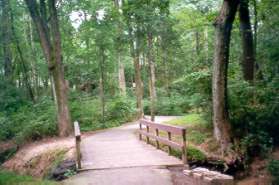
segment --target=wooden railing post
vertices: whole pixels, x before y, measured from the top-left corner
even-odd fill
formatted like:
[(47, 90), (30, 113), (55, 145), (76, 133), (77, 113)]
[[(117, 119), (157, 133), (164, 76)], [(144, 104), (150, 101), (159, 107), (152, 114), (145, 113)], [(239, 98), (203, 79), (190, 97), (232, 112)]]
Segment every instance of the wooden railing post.
[[(160, 149), (159, 142), (156, 138), (156, 148), (159, 149), (159, 147)], [(156, 130), (156, 135), (158, 138), (159, 134), (159, 130), (156, 128), (155, 132)]]
[[(171, 132), (167, 132), (168, 134), (168, 140), (171, 141)], [(172, 147), (168, 146), (168, 153), (170, 156), (171, 152), (171, 148)]]
[(182, 134), (183, 142), (182, 154), (182, 158), (183, 164), (187, 164), (187, 157), (186, 142), (186, 130), (183, 130)]
[[(146, 136), (146, 141), (148, 145), (150, 143), (149, 136)], [(149, 126), (146, 126), (147, 132), (148, 134), (149, 132)]]
[[(187, 166), (187, 162), (186, 141), (186, 128), (184, 127), (175, 126), (163, 124), (156, 123), (148, 120), (142, 119), (139, 122), (139, 128), (140, 126), (139, 135), (139, 139), (142, 140), (142, 135), (146, 137), (146, 140), (147, 144), (150, 144), (150, 139), (156, 142), (156, 148), (159, 149), (160, 147), (160, 143), (167, 145), (169, 154), (170, 156), (173, 148), (180, 150), (182, 154), (181, 155), (182, 160), (185, 167)], [(175, 137), (173, 135), (179, 136), (183, 138), (183, 142), (178, 142), (174, 139), (171, 137)], [(163, 136), (158, 134), (162, 131), (166, 132), (168, 136), (167, 137), (161, 137)], [(143, 129), (142, 126), (146, 126), (146, 129)], [(155, 135), (153, 131), (153, 130), (155, 130)], [(150, 128), (151, 130), (153, 132), (150, 132)]]
[(76, 147), (76, 156), (77, 168), (80, 169), (81, 169), (81, 151), (80, 147), (81, 143), (81, 137), (79, 125), (77, 121), (75, 121), (74, 124), (75, 139)]
[[(139, 128), (141, 132), (142, 129), (142, 125), (143, 124), (139, 123)], [(139, 140), (142, 140), (142, 135), (139, 131)]]

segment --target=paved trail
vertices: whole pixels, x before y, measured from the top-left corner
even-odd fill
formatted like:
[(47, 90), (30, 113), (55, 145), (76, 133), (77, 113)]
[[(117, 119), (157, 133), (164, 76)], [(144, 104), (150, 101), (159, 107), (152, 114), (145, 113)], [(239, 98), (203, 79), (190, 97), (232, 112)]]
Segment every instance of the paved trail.
[[(72, 177), (64, 182), (65, 185), (172, 185), (174, 181), (172, 178), (173, 174), (166, 168), (168, 166), (181, 165), (182, 161), (174, 157), (170, 156), (166, 153), (151, 146), (139, 140), (135, 133), (138, 128), (138, 123), (133, 123), (101, 132), (85, 138), (82, 141), (81, 149), (82, 153), (82, 168), (87, 170)], [(174, 117), (165, 117), (156, 117), (156, 122), (162, 122), (167, 120), (174, 119)]]

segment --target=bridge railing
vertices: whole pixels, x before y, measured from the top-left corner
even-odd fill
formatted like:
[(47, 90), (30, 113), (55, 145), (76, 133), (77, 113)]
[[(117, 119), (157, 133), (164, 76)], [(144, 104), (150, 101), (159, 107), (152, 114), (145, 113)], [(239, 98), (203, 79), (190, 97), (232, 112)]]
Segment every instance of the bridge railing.
[[(145, 119), (141, 119), (139, 122), (139, 139), (142, 140), (142, 135), (146, 136), (146, 140), (147, 144), (150, 144), (150, 138), (156, 141), (156, 148), (159, 149), (160, 147), (160, 143), (167, 145), (169, 154), (171, 153), (171, 148), (179, 149), (182, 153), (181, 159), (182, 157), (183, 164), (187, 164), (186, 140), (186, 128), (182, 127), (169, 125), (156, 123)], [(171, 139), (173, 135), (178, 135), (182, 137), (182, 142), (178, 142)], [(162, 137), (164, 136), (160, 135), (159, 131), (164, 131), (167, 133), (167, 137)], [(145, 129), (142, 127), (145, 126)]]
[(76, 120), (74, 123), (74, 129), (75, 139), (76, 155), (77, 168), (80, 169), (81, 169), (81, 147), (80, 149), (81, 143), (81, 136), (79, 124)]

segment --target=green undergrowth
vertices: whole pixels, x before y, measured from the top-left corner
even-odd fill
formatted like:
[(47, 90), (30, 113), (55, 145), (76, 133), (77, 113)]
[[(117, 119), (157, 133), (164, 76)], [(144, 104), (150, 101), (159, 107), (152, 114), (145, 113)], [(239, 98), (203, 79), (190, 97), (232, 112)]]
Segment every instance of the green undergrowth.
[[(210, 125), (209, 124), (206, 120), (202, 114), (192, 113), (187, 115), (179, 117), (175, 119), (165, 122), (167, 124), (185, 127), (188, 130), (186, 130), (187, 152), (187, 157), (189, 161), (194, 162), (204, 162), (206, 159), (206, 155), (200, 150), (195, 146), (203, 145), (208, 139), (212, 137)], [(173, 139), (179, 142), (180, 141), (181, 143), (182, 137), (180, 136), (175, 136)], [(181, 156), (181, 152), (179, 151), (173, 151), (173, 155), (177, 156)]]
[(204, 119), (203, 115), (195, 113), (191, 113), (193, 114), (189, 114), (166, 122), (167, 124), (180, 126), (188, 128), (187, 129), (187, 141), (190, 142), (195, 145), (199, 145), (203, 143), (210, 137), (211, 137), (211, 130), (210, 126), (206, 120)]
[(0, 185), (59, 185), (59, 183), (53, 181), (37, 179), (30, 176), (23, 175), (19, 175), (13, 172), (11, 172), (3, 170), (0, 169)]
[(85, 96), (79, 97), (73, 96), (71, 103), (71, 112), (73, 119), (78, 121), (80, 123), (81, 131), (91, 131), (108, 128), (119, 126), (124, 123), (128, 122), (134, 119), (135, 115), (136, 115), (135, 102), (133, 99), (126, 97), (116, 97), (105, 100), (105, 112), (104, 117), (102, 116), (101, 103), (99, 98), (91, 96)]
[[(0, 111), (0, 141), (15, 140), (18, 145), (48, 137), (56, 136), (58, 132), (56, 114), (56, 109), (53, 100), (49, 97), (45, 96), (40, 99), (39, 98), (35, 104), (27, 103), (23, 103), (19, 108), (12, 104), (11, 106), (15, 108), (10, 111), (8, 109)], [(87, 94), (83, 95), (76, 93), (72, 93), (69, 98), (69, 100), (71, 115), (73, 121), (77, 120), (80, 124), (82, 131), (89, 131), (113, 127), (118, 126), (129, 121), (133, 120), (136, 112), (135, 108), (135, 102), (132, 98), (126, 97), (112, 97), (106, 99), (105, 108), (105, 114), (102, 118), (100, 100), (98, 97)]]

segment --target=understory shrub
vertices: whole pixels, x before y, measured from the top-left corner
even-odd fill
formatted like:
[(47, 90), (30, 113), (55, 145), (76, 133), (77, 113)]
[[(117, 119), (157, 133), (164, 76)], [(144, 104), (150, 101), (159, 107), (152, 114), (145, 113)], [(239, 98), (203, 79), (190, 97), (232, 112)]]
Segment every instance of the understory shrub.
[[(15, 139), (18, 144), (22, 144), (27, 141), (31, 141), (40, 139), (44, 137), (53, 136), (57, 135), (58, 128), (57, 127), (56, 108), (53, 101), (50, 97), (45, 97), (38, 99), (36, 104), (27, 104), (18, 108), (17, 111), (8, 113), (6, 112), (0, 112), (0, 140), (4, 140)], [(78, 120), (83, 131), (90, 130), (94, 130), (116, 126), (129, 121), (133, 119), (135, 114), (135, 101), (130, 98), (117, 97), (106, 99), (105, 114), (103, 119), (101, 113), (101, 108), (100, 99), (97, 97), (91, 96), (87, 94), (82, 95), (73, 93), (70, 97), (70, 107), (72, 119), (73, 121)]]
[(273, 176), (273, 183), (271, 184), (275, 185), (278, 185), (279, 183), (279, 160), (276, 160), (274, 159), (270, 161), (268, 165), (268, 169), (269, 173)]
[(46, 136), (51, 136), (56, 135), (57, 132), (55, 108), (51, 99), (47, 97), (43, 97), (45, 98), (40, 99), (36, 104), (32, 105), (31, 104), (23, 106), (15, 112), (7, 114), (0, 114), (0, 126), (1, 124), (0, 139), (2, 140), (15, 139), (18, 144), (21, 144), (28, 140), (35, 140), (40, 139)]
[(231, 123), (232, 123), (234, 136), (240, 139), (242, 147), (242, 151), (244, 155), (251, 156), (260, 155), (264, 157), (271, 151), (272, 145), (279, 145), (279, 136), (277, 132), (279, 129), (279, 96), (278, 92), (279, 88), (279, 79), (274, 79), (273, 81), (264, 83), (256, 83), (252, 86), (246, 82), (236, 81), (231, 82), (229, 94), (229, 103)]
[(116, 97), (105, 100), (105, 112), (104, 119), (102, 116), (101, 103), (99, 98), (86, 95), (77, 97), (71, 96), (71, 111), (72, 119), (77, 120), (80, 124), (82, 132), (83, 131), (95, 130), (100, 129), (118, 126), (123, 123), (130, 121), (133, 119), (136, 113), (135, 105), (135, 101), (128, 97), (127, 98), (121, 97)]

